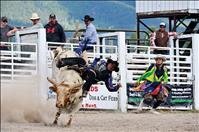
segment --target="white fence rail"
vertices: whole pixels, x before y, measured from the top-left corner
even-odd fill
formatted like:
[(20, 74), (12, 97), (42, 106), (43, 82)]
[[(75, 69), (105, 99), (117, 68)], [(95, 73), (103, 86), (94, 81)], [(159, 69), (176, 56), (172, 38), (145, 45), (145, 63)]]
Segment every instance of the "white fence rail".
[(1, 42), (1, 44), (7, 46), (8, 48), (8, 50), (1, 50), (0, 60), (1, 66), (1, 82), (5, 82), (17, 80), (23, 78), (31, 77), (32, 75), (36, 75), (37, 73), (38, 68), (37, 55), (37, 44), (33, 43), (19, 43)]
[[(40, 75), (40, 90), (41, 96), (45, 101), (48, 89), (46, 77), (51, 75), (51, 64), (52, 60), (51, 51), (52, 46), (46, 47), (52, 42), (47, 42), (41, 38), (46, 38), (44, 29), (41, 31), (39, 30), (37, 43), (5, 43), (10, 49), (6, 51), (1, 51), (1, 57), (0, 55), (1, 63), (1, 82), (7, 82), (16, 80), (20, 78), (28, 77), (34, 75)], [(117, 98), (114, 103), (118, 103), (117, 107), (120, 107), (121, 111), (125, 112), (127, 108), (127, 104), (126, 83), (128, 82), (132, 83), (143, 73), (150, 64), (154, 63), (154, 59), (153, 59), (155, 55), (151, 53), (154, 50), (150, 47), (144, 46), (139, 46), (125, 45), (125, 32), (118, 32), (114, 34), (112, 32), (109, 36), (116, 36), (117, 40), (110, 46), (103, 44), (108, 34), (102, 36), (104, 41), (102, 41), (102, 45), (94, 45), (93, 51), (87, 53), (91, 64), (94, 57), (99, 55), (103, 58), (111, 57), (113, 60), (119, 59), (120, 76), (114, 75), (115, 81), (118, 81), (118, 77), (120, 77), (123, 88), (119, 90), (119, 97), (117, 92), (115, 98)], [(198, 43), (199, 35), (192, 35), (192, 42), (193, 48), (181, 48), (177, 47), (167, 48), (171, 54), (166, 56), (167, 59), (166, 64), (169, 69), (169, 84), (193, 84), (197, 87), (194, 88), (194, 101), (198, 110), (199, 106), (199, 102), (198, 98), (199, 93), (198, 86), (198, 60)], [(64, 43), (64, 48), (74, 51), (78, 46), (78, 44)], [(62, 45), (59, 42), (58, 45)], [(104, 92), (108, 94), (108, 92)], [(108, 103), (104, 105), (108, 105)]]
[[(116, 92), (109, 92), (106, 87), (104, 83), (105, 82), (99, 82), (98, 84), (94, 85), (91, 86), (89, 93), (87, 97), (83, 99), (82, 106), (82, 108), (90, 109), (88, 108), (95, 109), (118, 109), (118, 98), (119, 100), (118, 93)], [(89, 63), (92, 64), (95, 57), (98, 56), (99, 58), (99, 55), (102, 59), (111, 58), (115, 60), (117, 60), (118, 56), (118, 48), (117, 46), (93, 45), (93, 50), (89, 51), (87, 51), (88, 59), (89, 59)], [(59, 43), (50, 43), (52, 42), (46, 44), (49, 45), (48, 47), (48, 76), (51, 77), (52, 73), (52, 66), (53, 54), (51, 48), (55, 49), (56, 45), (62, 45)], [(63, 49), (68, 50), (75, 51), (78, 47), (79, 44), (69, 43), (64, 43), (63, 45), (62, 43)], [(118, 81), (119, 78), (118, 74), (114, 72), (113, 75), (113, 83), (119, 82)], [(48, 97), (51, 98), (55, 98), (56, 94), (52, 93), (49, 91)], [(53, 44), (53, 46), (50, 45)], [(98, 97), (98, 101), (97, 99)]]
[[(115, 60), (117, 60), (118, 56), (118, 48), (117, 46), (107, 45), (93, 45), (93, 50), (89, 51), (87, 51), (88, 56), (89, 60), (90, 65), (91, 64), (96, 56), (100, 56), (102, 59), (111, 58)], [(53, 56), (52, 49), (55, 49), (57, 46), (62, 45), (63, 47), (63, 49), (68, 50), (75, 51), (78, 47), (79, 44), (75, 43), (59, 43), (51, 42), (47, 42), (47, 45), (53, 44), (53, 46), (48, 46), (48, 65), (50, 69), (51, 67)]]
[[(168, 69), (169, 79), (169, 83), (172, 84), (192, 84), (193, 77), (192, 76), (192, 49), (188, 48), (165, 48), (170, 51), (170, 54), (165, 56), (167, 59), (166, 63), (165, 63)], [(154, 58), (157, 55), (152, 53), (152, 51), (155, 49), (148, 46), (136, 46), (128, 45), (126, 46), (127, 52), (126, 57), (127, 77), (127, 82), (135, 82), (145, 71), (152, 63), (155, 63)], [(188, 54), (186, 55), (179, 55), (175, 53), (179, 52), (183, 52), (184, 54), (185, 50)], [(139, 52), (139, 53), (136, 52), (140, 51)]]
[[(118, 58), (118, 48), (117, 46), (107, 45), (93, 45), (93, 50), (89, 51), (87, 51), (88, 58), (89, 60), (89, 64), (92, 64), (93, 61), (96, 56), (101, 57), (101, 59), (104, 59), (111, 58), (115, 60), (119, 59)], [(75, 43), (59, 43), (51, 42), (47, 42), (47, 45), (52, 44), (54, 45), (52, 46), (48, 46), (48, 76), (51, 76), (52, 64), (53, 57), (52, 52), (53, 52), (52, 49), (54, 49), (58, 46), (62, 45), (63, 47), (63, 49), (68, 50), (75, 51), (78, 47), (79, 44)], [(113, 73), (113, 80), (115, 83), (118, 79), (117, 74), (115, 73)]]

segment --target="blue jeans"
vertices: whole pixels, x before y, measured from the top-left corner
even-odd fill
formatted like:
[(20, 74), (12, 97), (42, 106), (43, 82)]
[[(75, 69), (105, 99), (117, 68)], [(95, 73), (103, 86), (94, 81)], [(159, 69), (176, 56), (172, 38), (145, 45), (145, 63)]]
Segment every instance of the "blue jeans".
[(90, 45), (93, 45), (97, 43), (93, 43), (88, 40), (84, 40), (84, 41), (79, 42), (79, 46), (75, 51), (80, 57), (82, 53), (82, 52), (86, 50), (92, 50), (93, 48), (94, 47)]

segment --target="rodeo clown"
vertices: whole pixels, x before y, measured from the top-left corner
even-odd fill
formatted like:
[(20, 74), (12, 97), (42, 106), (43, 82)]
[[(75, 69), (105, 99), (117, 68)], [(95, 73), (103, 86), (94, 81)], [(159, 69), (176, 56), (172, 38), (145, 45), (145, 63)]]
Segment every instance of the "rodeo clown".
[(142, 76), (136, 81), (135, 85), (139, 85), (141, 81), (145, 81), (144, 82), (140, 88), (142, 91), (143, 89), (143, 97), (144, 99), (142, 100), (138, 109), (138, 111), (141, 111), (144, 104), (148, 105), (152, 107), (151, 112), (156, 114), (160, 114), (156, 111), (155, 110), (160, 104), (165, 102), (170, 90), (170, 88), (167, 84), (168, 80), (168, 71), (165, 65), (165, 64), (162, 63), (166, 61), (166, 58), (162, 55), (158, 55), (154, 58), (156, 63), (149, 66), (148, 68)]

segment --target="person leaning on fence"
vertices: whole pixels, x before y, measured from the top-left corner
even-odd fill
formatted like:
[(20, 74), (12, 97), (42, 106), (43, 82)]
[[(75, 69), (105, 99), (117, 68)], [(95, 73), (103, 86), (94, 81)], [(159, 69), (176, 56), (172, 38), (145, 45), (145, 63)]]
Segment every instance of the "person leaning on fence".
[(102, 81), (104, 81), (107, 89), (111, 92), (116, 92), (121, 86), (121, 84), (119, 83), (114, 86), (112, 83), (112, 73), (113, 71), (118, 72), (119, 70), (118, 65), (119, 67), (119, 63), (116, 61), (111, 60), (113, 59), (108, 59), (107, 61), (103, 60), (100, 60), (100, 58), (95, 58), (92, 65), (89, 66), (85, 68), (83, 72), (82, 77), (85, 81), (84, 85), (83, 86), (83, 91), (82, 96), (85, 97), (86, 97), (90, 88), (92, 84), (97, 84), (97, 82)]
[(97, 42), (97, 32), (95, 27), (92, 22), (93, 20), (94, 22), (94, 18), (90, 17), (89, 15), (85, 15), (83, 19), (82, 19), (84, 22), (86, 26), (86, 30), (83, 34), (82, 37), (83, 37), (81, 41), (79, 42), (79, 46), (77, 50), (76, 48), (76, 53), (80, 56), (81, 56), (83, 52), (87, 50), (91, 50), (93, 48), (92, 45), (95, 45)]
[[(17, 28), (15, 27), (11, 27), (13, 26), (8, 25), (8, 20), (6, 16), (2, 16), (4, 17), (1, 17), (1, 21), (0, 24), (1, 28), (0, 35), (0, 42), (4, 42), (8, 42), (8, 38), (13, 35), (14, 35), (14, 34), (17, 30)], [(0, 50), (8, 50), (8, 47), (4, 45), (6, 44), (2, 43), (1, 43), (0, 48)]]
[[(64, 32), (63, 27), (60, 25), (56, 19), (56, 15), (52, 13), (51, 15), (50, 13), (49, 20), (48, 24), (47, 24), (43, 27), (46, 28), (46, 39), (48, 42), (52, 42), (65, 43), (66, 41), (65, 33)], [(61, 45), (56, 45), (50, 44), (53, 46), (59, 46)]]
[[(156, 63), (149, 66), (148, 68), (142, 76), (136, 81), (136, 85), (139, 85), (141, 81), (145, 81), (146, 82), (142, 84), (141, 88), (143, 91), (143, 96), (144, 100), (141, 103), (142, 106), (143, 105), (142, 103), (146, 104), (150, 106), (152, 106), (152, 111), (156, 113), (155, 109), (162, 103), (163, 103), (168, 96), (170, 89), (171, 88), (167, 85), (168, 81), (168, 70), (163, 62), (167, 61), (166, 60), (166, 58), (162, 55), (159, 54), (154, 58)], [(141, 110), (141, 106), (142, 107), (141, 105), (140, 110)]]
[[(166, 29), (166, 24), (163, 22), (161, 22), (160, 25), (160, 29), (151, 34), (150, 35), (150, 45), (156, 47), (168, 47), (168, 45), (169, 37), (172, 36), (176, 37), (177, 33), (176, 35), (176, 32), (167, 32)], [(169, 52), (167, 48), (167, 50), (161, 49), (154, 49), (154, 54), (168, 54)]]
[(32, 13), (32, 17), (30, 19), (32, 22), (32, 26), (25, 29), (35, 29), (44, 28), (42, 24), (40, 22), (40, 18), (37, 13)]

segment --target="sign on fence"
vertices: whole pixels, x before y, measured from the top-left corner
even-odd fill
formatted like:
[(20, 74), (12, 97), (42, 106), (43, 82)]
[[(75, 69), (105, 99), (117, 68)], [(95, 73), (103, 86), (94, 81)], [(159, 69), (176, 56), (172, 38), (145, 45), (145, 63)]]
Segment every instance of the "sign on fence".
[[(171, 91), (167, 100), (162, 106), (187, 106), (185, 107), (192, 105), (193, 101), (193, 85), (174, 85), (173, 87), (172, 85)], [(127, 85), (127, 89), (128, 103), (129, 105), (138, 106), (140, 102), (143, 98), (142, 95), (143, 91), (134, 91), (130, 90), (133, 86), (133, 85), (128, 83)]]
[(116, 92), (109, 92), (106, 87), (105, 85), (92, 85), (88, 94), (86, 98), (84, 98), (82, 104), (82, 108), (101, 109), (118, 109), (118, 93)]
[(193, 85), (180, 85), (176, 86), (173, 86), (172, 88), (171, 95), (171, 99), (170, 101), (172, 105), (180, 105), (187, 106), (192, 104), (193, 102)]
[[(105, 85), (92, 85), (90, 88), (90, 90), (86, 98), (83, 98), (82, 106), (81, 106), (82, 108), (91, 109), (118, 109), (118, 92), (109, 92), (106, 87)], [(48, 94), (48, 98), (55, 99), (56, 97), (56, 93), (51, 90), (49, 90)]]

